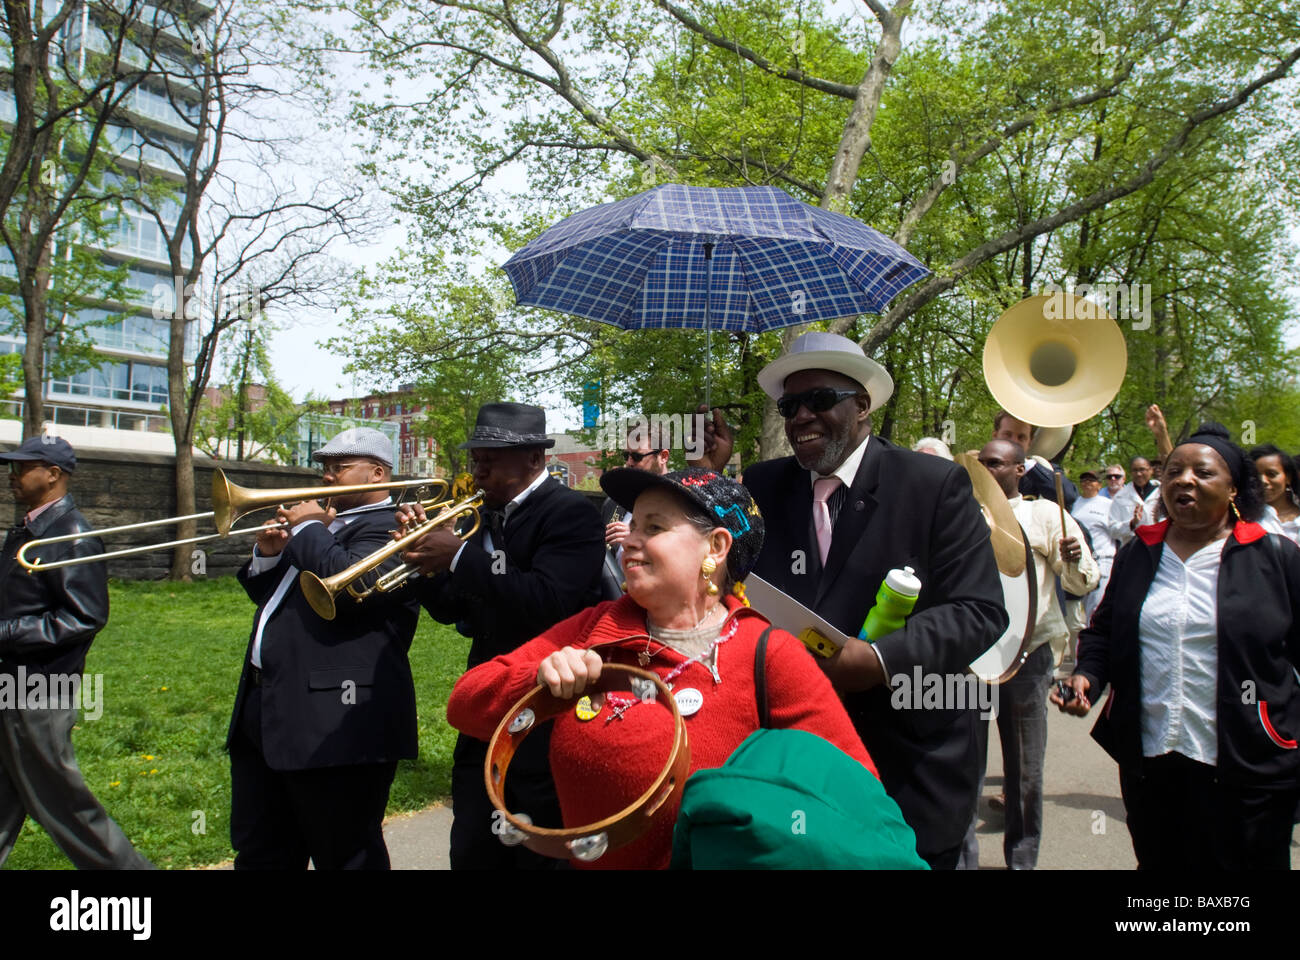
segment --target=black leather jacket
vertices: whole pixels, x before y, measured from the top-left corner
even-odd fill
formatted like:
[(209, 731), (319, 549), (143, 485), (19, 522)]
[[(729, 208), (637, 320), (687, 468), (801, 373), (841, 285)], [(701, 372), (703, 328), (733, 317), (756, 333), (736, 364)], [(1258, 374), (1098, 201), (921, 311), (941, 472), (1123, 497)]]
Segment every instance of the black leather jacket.
[[(19, 665), (25, 665), (27, 674), (82, 673), (87, 652), (94, 637), (107, 621), (109, 610), (106, 569), (103, 563), (85, 564), (30, 574), (15, 562), (20, 546), (33, 539), (54, 537), (93, 529), (77, 510), (71, 496), (65, 496), (26, 525), (17, 525), (8, 532), (0, 558), (0, 673), (13, 674)], [(29, 551), (28, 560), (34, 555), (46, 561), (101, 554), (104, 549), (99, 538), (90, 537)]]

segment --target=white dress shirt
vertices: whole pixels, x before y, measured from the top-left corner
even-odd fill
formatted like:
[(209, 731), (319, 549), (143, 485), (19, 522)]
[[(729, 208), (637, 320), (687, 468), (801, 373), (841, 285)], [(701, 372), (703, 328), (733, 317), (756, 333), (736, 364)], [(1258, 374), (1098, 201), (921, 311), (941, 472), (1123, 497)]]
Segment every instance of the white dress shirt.
[[(297, 578), (300, 570), (290, 563), (270, 599), (263, 608), (257, 622), (250, 659), (252, 665), (261, 670), (261, 654), (263, 634), (266, 625)], [(393, 504), (390, 496), (374, 505), (367, 505), (340, 512), (327, 528), (332, 535), (354, 520), (359, 512), (368, 512), (376, 507)], [(275, 567), (280, 562), (280, 555), (260, 556), (255, 545), (249, 568), (249, 575), (257, 575)], [(322, 522), (313, 519), (299, 523), (290, 529), (291, 538), (309, 525)]]
[(1210, 766), (1217, 765), (1217, 586), (1222, 552), (1228, 542), (1227, 538), (1208, 544), (1183, 562), (1167, 544), (1141, 610), (1139, 629), (1139, 673), (1141, 680), (1141, 729), (1143, 756), (1158, 756), (1174, 751)]

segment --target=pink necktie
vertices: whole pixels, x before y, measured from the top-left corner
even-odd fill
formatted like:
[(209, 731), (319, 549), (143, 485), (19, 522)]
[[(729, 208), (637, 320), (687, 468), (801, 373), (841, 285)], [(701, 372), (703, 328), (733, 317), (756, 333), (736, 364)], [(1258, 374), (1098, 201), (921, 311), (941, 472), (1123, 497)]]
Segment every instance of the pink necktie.
[(843, 483), (838, 476), (815, 479), (813, 490), (814, 504), (813, 511), (815, 532), (817, 537), (821, 562), (824, 568), (830, 547), (832, 538), (832, 523), (827, 501)]

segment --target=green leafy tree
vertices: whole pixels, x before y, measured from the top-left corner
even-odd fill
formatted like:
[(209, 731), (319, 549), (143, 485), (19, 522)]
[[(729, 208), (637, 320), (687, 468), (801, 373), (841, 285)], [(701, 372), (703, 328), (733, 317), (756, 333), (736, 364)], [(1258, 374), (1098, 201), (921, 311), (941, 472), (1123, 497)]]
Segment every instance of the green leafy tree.
[[(773, 182), (809, 202), (850, 213), (893, 236), (931, 268), (932, 275), (899, 296), (879, 319), (842, 318), (827, 327), (854, 336), (898, 376), (920, 379), (876, 420), (882, 435), (955, 422), (963, 436), (982, 437), (994, 405), (982, 387), (978, 347), (997, 313), (1045, 282), (1146, 282), (1169, 318), (1147, 342), (1130, 341), (1140, 371), (1149, 346), (1153, 382), (1137, 380), (1109, 414), (1119, 424), (1094, 440), (1100, 450), (1121, 447), (1141, 429), (1139, 390), (1155, 400), (1161, 380), (1191, 398), (1197, 378), (1244, 350), (1242, 336), (1229, 331), (1201, 358), (1203, 325), (1188, 325), (1188, 308), (1207, 315), (1215, 285), (1234, 283), (1229, 300), (1277, 303), (1276, 292), (1220, 275), (1195, 290), (1165, 281), (1165, 271), (1199, 244), (1209, 259), (1232, 260), (1229, 237), (1215, 230), (1179, 246), (1177, 225), (1161, 234), (1165, 211), (1187, 192), (1170, 186), (1211, 170), (1239, 179), (1262, 179), (1253, 157), (1296, 158), (1294, 66), (1300, 57), (1300, 23), (1288, 5), (1275, 2), (1012, 0), (1002, 3), (864, 3), (870, 18), (836, 18), (806, 4), (765, 0), (699, 3), (542, 0), (500, 3), (445, 2), (357, 4), (354, 28), (336, 44), (360, 50), (386, 81), (383, 94), (359, 90), (353, 118), (372, 138), (375, 174), (414, 219), (415, 241), (466, 252), (487, 236), (513, 248), (565, 213), (670, 180), (706, 185)], [(586, 379), (637, 382), (640, 369), (659, 370), (650, 395), (678, 404), (699, 371), (678, 372), (683, 342), (669, 337), (585, 335), (587, 356), (566, 368), (573, 397)], [(721, 402), (753, 410), (760, 399), (752, 374), (801, 328), (792, 327), (778, 337), (718, 338)], [(783, 447), (781, 422), (765, 398), (758, 424), (742, 421), (755, 443), (745, 455), (771, 456)], [(1256, 234), (1257, 254), (1239, 250), (1238, 267), (1279, 259), (1278, 237)], [(1294, 165), (1266, 173), (1292, 202), (1298, 196)], [(1251, 321), (1273, 350), (1277, 311)], [(526, 189), (501, 189), (504, 170), (523, 172)], [(397, 82), (414, 92), (399, 99), (386, 91)], [(552, 328), (586, 330), (567, 317)]]

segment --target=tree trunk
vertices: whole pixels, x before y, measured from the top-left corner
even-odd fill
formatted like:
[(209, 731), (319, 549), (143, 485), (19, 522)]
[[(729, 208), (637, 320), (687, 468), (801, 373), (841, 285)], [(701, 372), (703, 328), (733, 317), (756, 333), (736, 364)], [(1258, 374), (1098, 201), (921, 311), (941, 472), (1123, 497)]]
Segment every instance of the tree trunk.
[[(821, 205), (823, 209), (846, 213), (862, 159), (871, 143), (871, 130), (886, 83), (901, 49), (901, 29), (910, 9), (910, 0), (904, 0), (894, 6), (887, 16), (879, 16), (882, 34), (867, 72), (857, 89), (857, 94), (829, 172)], [(769, 398), (765, 403), (758, 455), (763, 460), (791, 454), (784, 432), (784, 422), (777, 412), (773, 401)], [(782, 332), (782, 352), (788, 350), (790, 343), (806, 330), (806, 325), (786, 327)], [(852, 323), (851, 317), (832, 325), (832, 331), (843, 334)]]
[[(194, 279), (187, 276), (175, 300), (170, 325), (168, 355), (168, 407), (175, 447), (174, 480), (175, 486), (175, 515), (188, 515), (197, 512), (192, 443), (195, 419), (192, 415), (193, 404), (187, 394), (187, 379), (185, 375), (184, 352), (185, 345), (188, 284)], [(180, 545), (174, 548), (168, 579), (176, 581), (191, 581), (194, 560), (193, 545)], [(197, 524), (191, 519), (177, 525), (174, 537), (179, 540), (196, 536)], [(174, 276), (183, 276), (178, 270)]]
[(48, 246), (39, 252), (35, 271), (25, 270), (26, 264), (18, 264), (20, 294), (24, 308), (24, 325), (26, 341), (23, 360), (25, 396), (23, 438), (27, 439), (41, 434), (45, 419), (43, 390), (44, 380), (44, 357), (47, 327), (48, 289), (50, 271)]
[(43, 363), (45, 322), (43, 297), (31, 296), (25, 289), (23, 296), (26, 320), (25, 327), (26, 341), (23, 360), (24, 400), (23, 440), (41, 434), (45, 416), (43, 389)]

